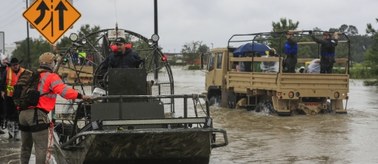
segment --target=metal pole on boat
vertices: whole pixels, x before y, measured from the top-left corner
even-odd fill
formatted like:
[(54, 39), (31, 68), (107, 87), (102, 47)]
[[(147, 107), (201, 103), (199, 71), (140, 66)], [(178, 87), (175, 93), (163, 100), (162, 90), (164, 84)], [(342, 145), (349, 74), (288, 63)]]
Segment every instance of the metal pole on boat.
[[(159, 47), (158, 44), (158, 40), (156, 40), (154, 44), (155, 47), (153, 48), (155, 49), (154, 52), (154, 79), (157, 80), (158, 78), (158, 69), (159, 59), (158, 54), (157, 52)], [(154, 0), (154, 34), (158, 36), (158, 11), (157, 0)]]

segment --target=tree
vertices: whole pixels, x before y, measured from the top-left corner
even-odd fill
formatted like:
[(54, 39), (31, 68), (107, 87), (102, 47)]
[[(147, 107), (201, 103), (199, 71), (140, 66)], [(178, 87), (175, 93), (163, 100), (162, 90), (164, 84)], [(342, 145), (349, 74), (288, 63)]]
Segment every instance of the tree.
[[(372, 35), (376, 34), (376, 30), (372, 27), (371, 23), (368, 23), (367, 26), (366, 33), (370, 34), (374, 34)], [(378, 18), (376, 18), (377, 23), (378, 22)]]
[[(367, 26), (366, 32), (372, 37), (373, 41), (373, 43), (371, 47), (369, 48), (368, 49), (365, 54), (365, 64), (372, 69), (370, 71), (374, 76), (378, 76), (378, 35), (377, 30), (373, 28), (373, 26), (369, 23)], [(378, 24), (378, 17), (376, 20)]]
[[(60, 52), (56, 52), (52, 45), (42, 38), (41, 37), (37, 39), (30, 38), (30, 57), (31, 61), (30, 65), (35, 68), (38, 67), (38, 61), (39, 57), (42, 53), (47, 52), (59, 53)], [(25, 39), (18, 45), (13, 53), (12, 52), (13, 56), (22, 59), (27, 59), (27, 56), (25, 52), (27, 52), (27, 40)], [(88, 25), (83, 25), (78, 32), (79, 36), (83, 36), (100, 30), (99, 26), (90, 27), (92, 26)], [(71, 42), (68, 37), (64, 37), (60, 39), (60, 40), (57, 44), (57, 49), (63, 51), (67, 49), (67, 48), (71, 46)], [(98, 36), (94, 35), (86, 39), (89, 41), (95, 42)]]
[(367, 50), (368, 48), (372, 46), (373, 41), (372, 37), (370, 37), (366, 35), (351, 35), (353, 36), (349, 36), (351, 44), (351, 57), (353, 62), (360, 63), (364, 62), (364, 54)]
[(280, 21), (276, 22), (272, 22), (272, 32), (282, 32), (282, 35), (279, 35), (271, 36), (269, 40), (270, 40), (270, 43), (265, 43), (263, 44), (267, 44), (271, 47), (276, 49), (279, 53), (283, 52), (283, 42), (282, 41), (286, 40), (284, 33), (285, 32), (290, 30), (294, 30), (298, 28), (299, 22), (297, 21), (295, 22), (291, 19), (281, 18)]
[(208, 53), (210, 50), (208, 46), (206, 44), (202, 44), (202, 41), (191, 41), (193, 42), (184, 44), (182, 49), (181, 52), (183, 54), (185, 62), (188, 64), (195, 64), (196, 60), (198, 60), (200, 57), (200, 55)]
[(358, 29), (353, 25), (348, 25), (344, 24), (340, 26), (339, 31), (340, 32), (346, 33), (348, 35), (357, 35), (358, 33)]
[[(77, 31), (79, 38), (81, 38), (88, 35), (89, 34), (96, 32), (100, 30), (100, 26), (95, 26), (91, 27), (89, 24), (86, 24), (81, 26), (79, 31), (78, 32)], [(63, 50), (64, 50), (71, 46), (71, 42), (69, 38), (65, 36), (58, 42), (57, 47), (58, 49)], [(93, 43), (97, 43), (97, 41), (98, 35), (93, 35), (87, 38), (87, 42)]]
[(67, 37), (66, 36), (64, 37), (58, 42), (57, 47), (60, 51), (65, 51), (72, 45), (72, 41)]
[[(41, 38), (36, 39), (30, 38), (30, 43), (29, 41), (30, 47), (30, 59), (31, 61), (30, 66), (33, 68), (37, 68), (39, 64), (38, 63), (39, 55), (40, 55), (45, 52), (51, 52), (52, 50), (52, 46), (45, 40)], [(16, 57), (20, 59), (27, 59), (27, 54), (24, 52), (27, 52), (27, 40), (25, 39), (26, 40), (21, 41), (20, 45), (17, 47), (13, 53), (13, 56)]]
[[(88, 24), (81, 26), (79, 32), (79, 38), (86, 36), (89, 34), (96, 32), (100, 30), (100, 26), (96, 26), (92, 27)], [(96, 42), (98, 36), (94, 35), (90, 36), (89, 38), (87, 38), (89, 42), (93, 43)]]
[(272, 22), (273, 32), (284, 32), (290, 30), (294, 30), (298, 28), (299, 23), (298, 21), (294, 22), (293, 21), (292, 19), (281, 18), (279, 22)]

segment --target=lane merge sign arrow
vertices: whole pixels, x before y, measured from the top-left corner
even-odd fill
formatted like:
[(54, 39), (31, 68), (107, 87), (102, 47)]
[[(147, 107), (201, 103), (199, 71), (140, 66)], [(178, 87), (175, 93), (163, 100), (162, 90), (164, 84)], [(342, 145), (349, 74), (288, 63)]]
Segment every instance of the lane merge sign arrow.
[(81, 16), (81, 15), (71, 4), (68, 0), (35, 0), (33, 4), (23, 13), (24, 18), (36, 29), (52, 44), (54, 44)]

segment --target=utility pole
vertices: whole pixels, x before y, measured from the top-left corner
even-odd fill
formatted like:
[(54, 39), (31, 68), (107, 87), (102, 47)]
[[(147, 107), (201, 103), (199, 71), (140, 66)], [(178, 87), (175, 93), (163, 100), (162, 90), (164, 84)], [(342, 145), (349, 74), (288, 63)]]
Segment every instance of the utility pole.
[[(30, 43), (29, 39), (30, 41), (29, 36), (29, 25), (28, 21), (26, 21), (27, 35), (26, 42), (27, 40), (27, 53), (26, 51), (27, 58), (27, 62), (26, 66), (27, 68), (31, 68), (31, 64), (29, 63), (31, 63), (30, 56)], [(29, 7), (28, 2), (30, 0), (25, 0), (26, 2), (26, 9)]]

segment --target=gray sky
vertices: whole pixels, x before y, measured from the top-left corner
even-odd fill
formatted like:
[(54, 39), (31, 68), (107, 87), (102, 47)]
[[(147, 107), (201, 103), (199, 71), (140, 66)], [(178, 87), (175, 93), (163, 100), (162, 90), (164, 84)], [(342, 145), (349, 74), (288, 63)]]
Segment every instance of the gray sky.
[[(230, 36), (237, 33), (250, 33), (271, 31), (272, 27), (272, 21), (277, 22), (281, 18), (285, 17), (294, 21), (299, 21), (299, 29), (309, 30), (318, 27), (325, 31), (331, 28), (337, 28), (344, 24), (357, 26), (360, 34), (365, 34), (366, 24), (371, 22), (374, 28), (378, 28), (378, 25), (375, 20), (378, 16), (377, 14), (378, 0), (158, 0), (159, 14), (159, 31), (160, 39), (159, 43), (164, 52), (179, 52), (183, 44), (195, 41), (202, 41), (210, 47), (225, 47)], [(153, 0), (73, 0), (75, 8), (80, 12), (82, 16), (74, 25), (73, 29), (67, 31), (65, 35), (77, 31), (80, 26), (84, 24), (97, 25), (103, 28), (113, 28), (117, 21), (120, 28), (127, 29), (141, 34), (149, 38), (154, 33), (153, 10)], [(5, 43), (8, 45), (16, 41), (22, 40), (26, 38), (26, 21), (22, 16), (26, 6), (25, 0), (1, 0), (0, 5), (0, 31), (5, 31)], [(40, 36), (37, 30), (30, 30), (30, 36), (36, 38)]]

